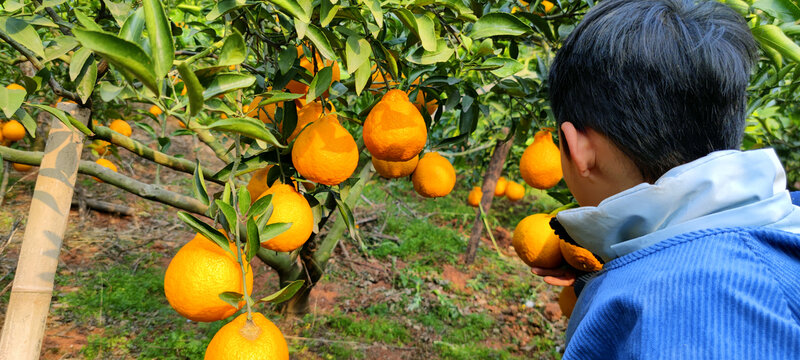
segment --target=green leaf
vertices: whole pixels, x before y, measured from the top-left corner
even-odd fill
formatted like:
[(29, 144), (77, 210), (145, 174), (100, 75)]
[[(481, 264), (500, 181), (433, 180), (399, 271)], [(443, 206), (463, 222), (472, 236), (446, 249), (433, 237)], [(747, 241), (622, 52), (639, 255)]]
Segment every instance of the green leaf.
[(257, 301), (260, 302), (268, 302), (274, 304), (278, 304), (286, 301), (292, 298), (303, 286), (305, 282), (304, 280), (295, 280), (280, 290), (268, 296)]
[(310, 24), (306, 33), (306, 37), (313, 42), (317, 49), (324, 58), (332, 60), (336, 58), (335, 54), (328, 39), (320, 28), (313, 24)]
[(255, 217), (253, 218), (262, 216), (267, 209), (271, 204), (272, 194), (268, 194), (263, 196), (259, 198), (253, 203), (248, 212), (248, 216)]
[(96, 22), (81, 11), (77, 8), (73, 8), (74, 14), (81, 25), (85, 28), (90, 29), (88, 30), (102, 31), (102, 29)]
[(234, 255), (231, 250), (228, 239), (221, 233), (218, 230), (204, 222), (200, 221), (197, 217), (188, 213), (182, 211), (178, 211), (178, 217), (193, 229), (219, 246), (225, 251)]
[(215, 200), (215, 203), (220, 211), (224, 217), (224, 221), (223, 225), (227, 225), (226, 227), (230, 234), (232, 229), (238, 225), (238, 220), (237, 215), (235, 210), (229, 203), (219, 200)]
[(232, 33), (225, 38), (223, 45), (220, 51), (219, 57), (218, 66), (240, 65), (245, 59), (246, 53), (245, 41), (242, 35), (235, 29), (234, 29)]
[(785, 57), (790, 59), (796, 63), (800, 63), (800, 47), (784, 34), (780, 28), (774, 25), (763, 25), (750, 29), (753, 35), (761, 44), (772, 48), (776, 50)]
[(435, 25), (433, 17), (434, 16), (430, 11), (423, 14), (415, 14), (415, 19), (417, 26), (419, 39), (424, 49), (428, 51), (435, 51), (437, 48), (437, 37), (435, 31)]
[(16, 18), (8, 17), (0, 17), (0, 30), (6, 34), (12, 39), (16, 41), (31, 51), (38, 56), (44, 58), (45, 54), (41, 39), (35, 29), (25, 21)]
[(15, 16), (18, 18), (26, 22), (31, 25), (36, 26), (40, 26), (52, 28), (58, 28), (58, 25), (48, 18), (40, 15), (27, 15), (23, 16)]
[(201, 15), (203, 8), (199, 6), (197, 6), (186, 4), (179, 4), (177, 7), (179, 10), (190, 13), (197, 16)]
[(373, 16), (375, 20), (378, 27), (383, 28), (383, 11), (381, 7), (381, 4), (379, 0), (361, 0), (364, 4), (369, 10)]
[(320, 26), (327, 27), (330, 23), (335, 17), (340, 7), (339, 5), (335, 5), (329, 0), (321, 0), (320, 13)]
[(8, 0), (2, 4), (2, 8), (7, 12), (11, 13), (15, 12), (21, 8), (25, 6), (25, 2), (22, 0)]
[(282, 233), (291, 228), (292, 223), (273, 223), (265, 226), (260, 230), (260, 243), (262, 244), (267, 242), (271, 240)]
[(531, 27), (527, 25), (515, 16), (507, 13), (490, 13), (481, 17), (473, 26), (472, 31), (469, 35), (472, 39), (477, 39), (495, 36), (519, 36), (528, 33), (532, 31)]
[(310, 102), (314, 100), (328, 90), (332, 82), (332, 66), (326, 66), (317, 72), (309, 86), (308, 94), (305, 101)]
[(85, 103), (92, 93), (97, 79), (97, 63), (93, 56), (91, 56), (85, 63), (79, 74), (78, 78), (76, 79), (77, 85), (77, 93), (83, 103)]
[(62, 36), (57, 37), (52, 41), (48, 47), (44, 49), (45, 53), (45, 56), (43, 60), (45, 63), (53, 60), (67, 53), (79, 45), (78, 41), (74, 37), (70, 36)]
[(72, 129), (76, 128), (80, 131), (88, 136), (94, 136), (95, 134), (82, 123), (78, 121), (70, 115), (59, 109), (51, 107), (46, 105), (30, 103), (26, 103), (27, 106), (31, 106), (45, 111), (53, 115), (63, 123), (69, 128)]
[(256, 97), (262, 97), (262, 100), (259, 104), (259, 106), (288, 101), (291, 101), (302, 97), (306, 94), (297, 94), (273, 90), (266, 92), (253, 96)]
[(238, 189), (237, 196), (237, 201), (239, 209), (239, 214), (247, 214), (251, 203), (251, 197), (247, 187), (243, 186)]
[(269, 0), (269, 2), (275, 5), (288, 14), (296, 18), (303, 23), (310, 23), (310, 15), (297, 1), (293, 0)]
[[(260, 239), (257, 224), (252, 217), (247, 220), (246, 227), (247, 231), (246, 248), (246, 260), (249, 262), (257, 253), (260, 247)], [(246, 190), (243, 186), (242, 188)], [(249, 201), (247, 203), (249, 206)]]
[(212, 21), (229, 12), (242, 7), (246, 6), (246, 0), (222, 0), (217, 2), (212, 8), (210, 12), (206, 15), (206, 19)]
[(155, 75), (153, 71), (154, 66), (151, 58), (139, 45), (122, 39), (110, 34), (106, 33), (76, 28), (72, 30), (78, 40), (84, 46), (103, 56), (108, 62), (122, 70), (126, 71), (137, 78), (149, 89), (154, 93), (159, 94), (160, 90), (157, 84)]
[(524, 68), (524, 65), (513, 59), (507, 58), (498, 57), (494, 57), (487, 60), (482, 64), (485, 66), (491, 66), (496, 68), (490, 71), (495, 75), (501, 78), (507, 77), (512, 75), (520, 71)]
[(356, 232), (354, 216), (349, 206), (342, 200), (337, 198), (336, 200), (337, 206), (341, 216), (348, 228), (350, 237), (354, 239), (358, 239), (358, 236)]
[(428, 51), (423, 48), (419, 48), (407, 57), (407, 60), (413, 63), (424, 65), (432, 64), (440, 62), (444, 62), (450, 59), (455, 51), (447, 46), (447, 42), (443, 39), (439, 39), (437, 42), (437, 50), (433, 51)]
[(372, 50), (368, 41), (364, 38), (353, 36), (349, 36), (346, 42), (345, 54), (348, 73), (352, 74), (364, 63), (369, 61), (369, 59), (372, 54)]
[(103, 0), (107, 8), (114, 18), (118, 26), (123, 26), (123, 25), (132, 12), (131, 4), (124, 2), (115, 3), (115, 2), (108, 0)]
[(161, 0), (143, 0), (143, 5), (146, 27), (154, 64), (154, 72), (157, 80), (164, 78), (171, 68), (173, 61), (175, 52), (171, 30), (171, 26), (162, 6)]
[(209, 205), (210, 203), (209, 197), (203, 174), (201, 165), (199, 161), (200, 160), (196, 160), (196, 167), (193, 176), (193, 189), (195, 197), (206, 205)]
[(297, 51), (294, 47), (288, 46), (279, 53), (278, 60), (279, 69), (282, 74), (286, 74), (292, 67), (294, 63), (297, 58)]
[(5, 87), (0, 87), (0, 107), (7, 118), (11, 117), (23, 103), (27, 94), (26, 90), (16, 90), (8, 89)]
[(123, 39), (129, 41), (133, 42), (137, 42), (141, 37), (144, 29), (145, 23), (145, 17), (143, 8), (138, 8), (132, 15), (127, 18), (125, 22), (121, 28), (118, 36)]
[(245, 117), (240, 118), (230, 118), (216, 121), (205, 128), (241, 134), (251, 138), (264, 141), (276, 147), (285, 148), (286, 146), (279, 143), (275, 137), (264, 125), (261, 121)]
[(248, 74), (228, 73), (225, 73), (215, 76), (211, 83), (207, 85), (205, 90), (203, 93), (203, 97), (207, 100), (220, 94), (221, 94), (240, 89), (249, 87), (255, 83), (256, 79), (254, 76)]
[(75, 80), (81, 72), (83, 68), (86, 61), (92, 54), (91, 50), (85, 47), (82, 47), (73, 54), (69, 69), (69, 76), (71, 81)]
[(244, 300), (242, 299), (245, 297), (241, 294), (236, 292), (223, 292), (218, 295), (221, 300), (222, 300), (233, 307), (238, 309), (239, 307), (239, 303)]
[(371, 65), (369, 61), (367, 61), (358, 68), (355, 73), (355, 81), (356, 91), (357, 95), (360, 95), (365, 86), (369, 80), (372, 74), (371, 69)]
[(36, 128), (37, 124), (36, 122), (23, 107), (19, 107), (15, 113), (15, 116), (20, 122), (24, 127), (28, 133), (32, 138), (36, 138)]
[(98, 88), (101, 98), (105, 102), (109, 102), (116, 98), (120, 94), (124, 88), (124, 86), (117, 86), (111, 83), (107, 82), (101, 82)]
[(772, 16), (782, 20), (783, 22), (792, 23), (800, 19), (800, 8), (795, 1), (787, 0), (756, 0), (753, 4), (754, 8), (762, 10)]
[(197, 77), (185, 62), (181, 62), (177, 67), (182, 80), (186, 88), (189, 101), (188, 111), (191, 117), (192, 116), (196, 115), (203, 107), (205, 100), (203, 92), (204, 90)]

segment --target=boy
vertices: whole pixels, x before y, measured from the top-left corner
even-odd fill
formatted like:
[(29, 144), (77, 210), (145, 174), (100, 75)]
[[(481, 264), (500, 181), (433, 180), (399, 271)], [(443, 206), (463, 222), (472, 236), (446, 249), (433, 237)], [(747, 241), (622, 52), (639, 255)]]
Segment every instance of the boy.
[[(558, 52), (550, 72), (550, 101), (558, 123), (564, 179), (581, 207), (561, 212), (552, 224), (559, 235), (591, 251), (605, 262), (603, 269), (586, 280), (567, 328), (567, 344), (563, 359), (800, 359), (800, 234), (800, 208), (792, 205), (783, 169), (773, 149), (738, 151), (743, 136), (749, 76), (758, 49), (743, 18), (720, 3), (685, 0), (605, 0), (589, 11)], [(550, 284), (571, 285), (575, 277), (570, 271), (533, 269)]]

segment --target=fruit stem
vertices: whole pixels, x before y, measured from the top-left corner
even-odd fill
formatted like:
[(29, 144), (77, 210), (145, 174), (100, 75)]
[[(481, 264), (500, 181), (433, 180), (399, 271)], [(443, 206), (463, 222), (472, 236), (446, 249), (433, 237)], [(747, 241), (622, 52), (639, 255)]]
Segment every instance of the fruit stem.
[(497, 252), (499, 257), (502, 258), (504, 257), (499, 248), (492, 233), (491, 229), (489, 225), (487, 217), (483, 208), (481, 204), (479, 204), (478, 207), (480, 211), (482, 220), (483, 220), (484, 226), (493, 244), (495, 249)]
[[(241, 269), (243, 289), (243, 296), (245, 300), (247, 313), (247, 319), (248, 323), (252, 323), (252, 301), (248, 293), (247, 284), (246, 268), (243, 259), (243, 253), (241, 240), (239, 236), (239, 225), (237, 220), (237, 224), (233, 224), (232, 228), (234, 241), (235, 241), (237, 250), (237, 258)], [(233, 188), (231, 190), (233, 194), (238, 194), (235, 187), (234, 177), (240, 164), (241, 154), (241, 143), (240, 141), (241, 135), (235, 135), (235, 154), (236, 154), (232, 170), (229, 175), (229, 182)], [(238, 197), (233, 197), (236, 199), (235, 204), (232, 204), (237, 213), (237, 217), (239, 220), (243, 214), (239, 214)]]
[(558, 208), (557, 208), (549, 213), (550, 216), (554, 216), (560, 212), (571, 208), (578, 207), (578, 204), (574, 202), (573, 202), (566, 204)]

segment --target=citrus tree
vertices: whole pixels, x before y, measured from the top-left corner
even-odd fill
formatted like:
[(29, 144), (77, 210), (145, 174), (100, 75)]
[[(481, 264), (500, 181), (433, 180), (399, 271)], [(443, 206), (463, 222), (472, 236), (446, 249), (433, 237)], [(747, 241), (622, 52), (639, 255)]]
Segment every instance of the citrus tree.
[[(0, 15), (1, 75), (9, 86), (0, 90), (0, 108), (8, 120), (3, 127), (4, 141), (0, 154), (6, 161), (37, 166), (43, 157), (37, 145), (46, 134), (43, 112), (86, 136), (97, 162), (81, 161), (79, 171), (132, 193), (182, 210), (177, 215), (200, 235), (176, 254), (175, 266), (193, 268), (203, 256), (225, 262), (230, 271), (224, 276), (214, 272), (220, 287), (201, 282), (195, 289), (181, 288), (186, 278), (168, 271), (164, 287), (171, 304), (185, 316), (203, 321), (220, 320), (245, 306), (247, 324), (260, 323), (252, 308), (258, 302), (281, 303), (285, 311), (301, 313), (308, 310), (308, 294), (324, 273), (335, 246), (345, 233), (359, 240), (351, 209), (375, 168), (385, 179), (410, 177), (417, 192), (426, 197), (446, 196), (455, 185), (456, 173), (451, 161), (473, 180), (483, 172), (489, 149), (506, 151), (494, 161), (499, 169), (481, 190), (489, 202), (501, 171), (538, 188), (553, 188), (551, 195), (564, 203), (572, 202), (562, 182), (528, 180), (539, 163), (534, 137), (552, 148), (553, 134), (538, 131), (555, 125), (547, 99), (547, 70), (556, 49), (594, 2), (590, 0), (513, 2), (446, 0), (388, 1), (307, 0), (125, 1), (7, 0)], [(774, 145), (788, 163), (791, 180), (798, 180), (797, 142), (791, 138), (799, 123), (791, 100), (797, 90), (795, 66), (800, 56), (795, 40), (800, 10), (789, 0), (749, 2), (726, 1), (747, 18), (766, 55), (755, 76), (746, 148)], [(150, 184), (117, 172), (112, 162), (121, 149), (192, 177), (193, 187), (180, 194), (159, 186), (159, 172)], [(252, 299), (250, 263), (256, 256), (279, 274), (281, 291), (263, 299)], [(207, 159), (192, 161), (170, 151), (171, 141), (178, 136), (196, 137), (225, 165), (217, 168)], [(61, 110), (63, 101), (90, 112), (91, 120)], [(156, 149), (129, 137), (134, 129), (149, 134)], [(192, 305), (193, 290), (212, 299)], [(134, 115), (134, 127), (113, 120)], [(169, 133), (167, 122), (177, 120), (182, 128)], [(221, 300), (211, 316), (204, 305)]]

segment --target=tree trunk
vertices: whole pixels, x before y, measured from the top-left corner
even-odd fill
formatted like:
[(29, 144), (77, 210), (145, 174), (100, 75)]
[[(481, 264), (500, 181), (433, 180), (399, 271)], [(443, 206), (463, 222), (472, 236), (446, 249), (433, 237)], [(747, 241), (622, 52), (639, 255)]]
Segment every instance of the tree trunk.
[[(82, 149), (83, 134), (68, 128), (53, 116), (51, 129), (32, 198), (26, 228), (24, 235), (0, 343), (0, 359), (15, 360), (38, 359), (45, 330), (47, 317), (54, 287), (54, 279), (63, 238), (66, 227)], [(88, 122), (90, 111), (73, 104), (60, 103), (57, 108), (67, 111), (84, 124)]]
[[(500, 177), (506, 159), (514, 140), (514, 134), (506, 141), (499, 140), (496, 145), (486, 172), (482, 186), (482, 196), (480, 205), (487, 214), (491, 207), (498, 178)], [(478, 208), (468, 244), (464, 262), (466, 265), (470, 265), (474, 262), (477, 250), (484, 227), (480, 210)], [(486, 230), (491, 231), (491, 229)]]

